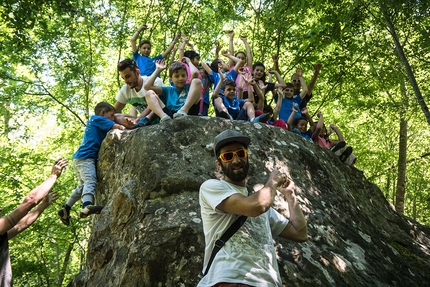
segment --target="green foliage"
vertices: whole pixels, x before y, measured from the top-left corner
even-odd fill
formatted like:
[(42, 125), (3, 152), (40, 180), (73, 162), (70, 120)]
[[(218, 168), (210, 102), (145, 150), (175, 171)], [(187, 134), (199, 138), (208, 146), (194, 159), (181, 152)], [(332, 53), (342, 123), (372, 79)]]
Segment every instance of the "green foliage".
[[(254, 1), (172, 0), (127, 2), (119, 0), (109, 1), (21, 1), (7, 0), (0, 8), (0, 57), (3, 64), (0, 68), (0, 109), (2, 133), (0, 140), (0, 168), (1, 204), (5, 212), (9, 212), (20, 203), (24, 195), (44, 180), (53, 161), (60, 156), (70, 158), (81, 141), (84, 126), (97, 102), (104, 101), (114, 103), (116, 94), (123, 83), (116, 71), (116, 62), (131, 55), (129, 40), (139, 26), (145, 23), (150, 27), (140, 34), (138, 41), (148, 38), (152, 43), (152, 56), (158, 55), (168, 47), (177, 32), (186, 34), (204, 61), (209, 62), (214, 58), (215, 43), (219, 41), (223, 51), (228, 49), (227, 31), (235, 30), (235, 51), (244, 50), (243, 44), (237, 37), (245, 34), (252, 49), (254, 61), (264, 62), (267, 70), (272, 68), (272, 54), (278, 54), (282, 77), (288, 82), (297, 66), (302, 66), (307, 83), (313, 75), (313, 63), (322, 63), (323, 67), (313, 91), (313, 97), (308, 106), (311, 114), (322, 110), (326, 125), (333, 123), (339, 126), (349, 145), (353, 146), (357, 159), (356, 167), (377, 184), (390, 202), (395, 202), (396, 188), (400, 113), (408, 120), (407, 176), (405, 204), (405, 214), (429, 226), (430, 200), (430, 166), (428, 150), (430, 133), (403, 64), (400, 60), (381, 9), (385, 9), (391, 18), (404, 51), (425, 101), (429, 101), (429, 79), (430, 40), (428, 28), (430, 24), (430, 5), (428, 1), (387, 2), (351, 1)], [(15, 286), (65, 286), (80, 271), (90, 224), (83, 221), (74, 220), (69, 228), (61, 225), (55, 214), (77, 183), (73, 168), (69, 167), (53, 189), (61, 195), (58, 202), (53, 204), (30, 229), (10, 242)], [(68, 248), (73, 248), (70, 258), (63, 264)], [(72, 211), (73, 218), (77, 219), (77, 209)]]

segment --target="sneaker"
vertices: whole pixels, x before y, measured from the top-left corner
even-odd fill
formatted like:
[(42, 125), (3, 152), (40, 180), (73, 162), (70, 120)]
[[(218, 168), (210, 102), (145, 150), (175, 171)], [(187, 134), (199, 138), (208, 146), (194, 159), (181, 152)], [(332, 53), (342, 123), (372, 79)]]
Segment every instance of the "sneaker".
[(137, 122), (134, 126), (134, 128), (142, 127), (148, 125), (149, 125), (149, 124), (151, 120), (151, 119), (144, 117), (145, 118), (141, 118), (138, 123)]
[(257, 123), (257, 122), (266, 123), (270, 118), (270, 114), (268, 113), (264, 113), (259, 116), (254, 118), (252, 122)]
[(61, 209), (57, 212), (59, 217), (63, 224), (68, 225), (70, 224), (70, 215), (68, 210), (67, 209), (65, 205), (63, 205)]
[(87, 205), (86, 207), (81, 209), (80, 214), (80, 218), (85, 218), (90, 215), (95, 214), (100, 214), (100, 213), (104, 207), (105, 206)]
[(233, 117), (228, 113), (224, 111), (220, 111), (222, 112), (219, 112), (219, 117), (226, 119), (233, 120)]
[(177, 118), (185, 116), (187, 116), (187, 113), (184, 111), (180, 109), (180, 110), (177, 111), (173, 116), (173, 118)]
[(344, 147), (345, 147), (346, 144), (345, 141), (341, 141), (339, 142), (335, 145), (330, 148), (330, 150), (334, 153)]
[(160, 123), (171, 120), (170, 116), (169, 116), (166, 114), (162, 116), (160, 120)]
[(352, 147), (348, 146), (342, 153), (340, 156), (340, 158), (341, 162), (345, 162), (351, 154), (352, 152)]

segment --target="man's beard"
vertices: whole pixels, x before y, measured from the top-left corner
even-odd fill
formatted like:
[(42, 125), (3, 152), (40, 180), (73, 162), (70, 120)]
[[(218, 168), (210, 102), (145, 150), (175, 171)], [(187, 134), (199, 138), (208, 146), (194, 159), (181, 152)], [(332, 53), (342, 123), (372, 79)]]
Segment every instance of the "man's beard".
[[(229, 166), (225, 165), (227, 164), (221, 163), (221, 167), (224, 174), (224, 175), (230, 179), (235, 182), (239, 182), (243, 180), (247, 177), (247, 175), (249, 168), (249, 163), (247, 158), (246, 163), (241, 162), (236, 164), (230, 164)], [(238, 167), (242, 167), (242, 171), (236, 171), (232, 168), (236, 168)]]

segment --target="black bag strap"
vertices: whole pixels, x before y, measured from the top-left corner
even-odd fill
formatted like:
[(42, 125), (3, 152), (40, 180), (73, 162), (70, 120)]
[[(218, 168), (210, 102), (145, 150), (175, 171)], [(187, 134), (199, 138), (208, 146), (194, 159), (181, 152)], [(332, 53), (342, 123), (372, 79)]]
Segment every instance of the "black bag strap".
[(205, 276), (208, 272), (211, 265), (215, 257), (218, 252), (224, 245), (228, 240), (229, 238), (233, 236), (236, 232), (245, 222), (247, 218), (247, 216), (242, 215), (234, 222), (229, 227), (220, 238), (216, 241), (207, 266), (205, 272), (200, 274), (201, 278)]

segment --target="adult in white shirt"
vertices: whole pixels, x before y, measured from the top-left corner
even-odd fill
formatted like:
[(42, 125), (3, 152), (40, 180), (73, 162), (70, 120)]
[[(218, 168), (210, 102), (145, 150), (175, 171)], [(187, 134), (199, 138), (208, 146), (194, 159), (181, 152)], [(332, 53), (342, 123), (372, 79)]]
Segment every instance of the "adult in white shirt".
[[(125, 59), (119, 63), (117, 68), (121, 76), (125, 83), (116, 96), (116, 102), (114, 106), (116, 113), (121, 114), (122, 111), (126, 104), (130, 104), (137, 110), (139, 114), (133, 121), (136, 127), (148, 125), (156, 117), (148, 107), (145, 97), (146, 93), (144, 86), (148, 78), (147, 76), (141, 76), (140, 71), (135, 61), (130, 59)], [(155, 81), (154, 85), (159, 87), (163, 86), (163, 81), (158, 77)], [(136, 116), (136, 113), (131, 115), (126, 115), (131, 117)]]
[[(214, 286), (218, 287), (229, 286), (283, 286), (279, 273), (276, 254), (273, 243), (273, 238), (277, 236), (299, 242), (307, 242), (307, 223), (294, 192), (295, 184), (277, 169), (273, 171), (265, 185), (259, 191), (249, 194), (245, 184), (249, 169), (248, 154), (248, 147), (251, 139), (233, 130), (226, 130), (215, 137), (214, 148), (217, 166), (221, 169), (224, 175), (224, 180), (210, 179), (201, 184), (199, 199), (206, 245), (205, 250), (203, 274), (205, 274), (199, 283), (198, 287)], [(248, 217), (245, 222), (217, 253), (209, 269), (206, 270), (216, 241), (241, 214)], [(290, 218), (287, 219), (272, 208), (277, 190), (284, 195), (290, 211)]]

